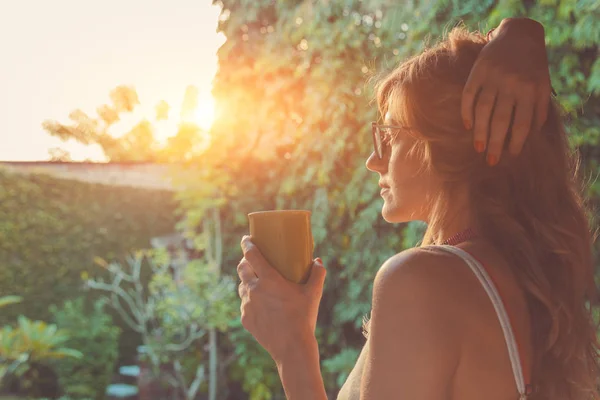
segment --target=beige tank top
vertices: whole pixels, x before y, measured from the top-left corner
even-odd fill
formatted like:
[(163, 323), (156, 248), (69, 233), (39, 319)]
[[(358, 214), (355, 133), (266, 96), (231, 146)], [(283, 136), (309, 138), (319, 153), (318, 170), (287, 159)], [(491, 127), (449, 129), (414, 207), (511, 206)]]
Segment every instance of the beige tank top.
[[(523, 372), (524, 371), (519, 353), (519, 349), (513, 332), (509, 317), (496, 287), (492, 279), (486, 271), (482, 263), (475, 259), (470, 253), (457, 247), (443, 245), (445, 246), (427, 246), (438, 248), (454, 254), (462, 258), (479, 280), (492, 302), (499, 319), (504, 335), (508, 350), (514, 376), (519, 393), (519, 400), (527, 399), (527, 395), (531, 392), (531, 386), (526, 383)], [(360, 386), (366, 360), (368, 356), (368, 338), (355, 365), (338, 395), (337, 400), (360, 400)]]

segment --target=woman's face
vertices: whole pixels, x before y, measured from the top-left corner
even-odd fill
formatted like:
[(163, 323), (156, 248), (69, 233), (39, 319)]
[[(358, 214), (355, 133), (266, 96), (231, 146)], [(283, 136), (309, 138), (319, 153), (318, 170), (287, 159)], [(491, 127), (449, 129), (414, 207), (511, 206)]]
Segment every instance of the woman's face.
[[(383, 157), (381, 161), (373, 151), (365, 164), (368, 169), (379, 174), (379, 184), (382, 188), (381, 193), (384, 203), (382, 210), (382, 216), (387, 222), (398, 223), (416, 220), (427, 221), (427, 200), (438, 185), (431, 173), (426, 171), (420, 158), (415, 152), (408, 154), (416, 140), (407, 130), (395, 129), (387, 132), (385, 136), (392, 134), (395, 138), (383, 137)], [(401, 125), (392, 119), (388, 112), (382, 125)]]

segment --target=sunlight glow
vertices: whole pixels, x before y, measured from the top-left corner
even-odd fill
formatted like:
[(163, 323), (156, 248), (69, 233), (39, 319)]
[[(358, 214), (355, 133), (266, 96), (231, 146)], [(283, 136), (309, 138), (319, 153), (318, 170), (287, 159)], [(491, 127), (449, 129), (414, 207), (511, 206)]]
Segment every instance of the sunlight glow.
[(211, 95), (203, 96), (202, 97), (199, 102), (198, 107), (194, 113), (195, 120), (194, 122), (203, 129), (208, 130), (211, 128), (215, 118), (215, 101)]
[[(37, 161), (50, 159), (49, 149), (65, 149), (74, 161), (107, 161), (100, 146), (83, 144), (73, 140), (63, 141), (44, 130), (41, 124), (48, 119), (70, 126), (69, 114), (78, 108), (95, 120), (97, 107), (111, 104), (108, 93), (119, 84), (135, 87), (141, 103), (133, 113), (120, 115), (122, 119), (108, 130), (119, 138), (145, 119), (151, 124), (157, 141), (164, 143), (178, 132), (183, 121), (180, 112), (186, 89), (190, 84), (197, 88), (198, 101), (186, 114), (187, 120), (205, 130), (212, 126), (214, 102), (211, 97), (212, 82), (218, 67), (216, 51), (225, 41), (225, 34), (217, 32), (220, 10), (219, 2), (184, 0), (176, 7), (167, 2), (145, 2), (140, 0), (91, 2), (61, 0), (57, 2), (36, 2), (36, 12), (31, 12), (31, 2), (12, 2), (10, 9), (12, 17), (0, 23), (0, 47), (7, 63), (2, 66), (13, 72), (0, 74), (0, 109), (11, 111), (3, 113), (0, 135), (0, 161)], [(156, 118), (156, 106), (162, 101), (168, 103), (168, 118)], [(51, 51), (53, 59), (69, 60), (63, 63), (48, 63), (48, 43), (53, 43)], [(106, 30), (90, 29), (95, 25), (111, 20), (111, 28)], [(14, 33), (24, 29), (29, 33), (14, 39)]]
[(215, 102), (211, 94), (201, 94), (198, 99), (195, 109), (187, 116), (181, 116), (181, 106), (176, 103), (170, 105), (167, 119), (157, 119), (156, 109), (156, 105), (151, 102), (146, 101), (141, 96), (140, 100), (141, 104), (137, 105), (131, 113), (123, 113), (119, 121), (109, 127), (108, 132), (110, 135), (117, 138), (123, 136), (138, 124), (144, 120), (149, 121), (153, 128), (155, 137), (159, 143), (165, 143), (167, 139), (177, 134), (179, 127), (181, 123), (192, 124), (196, 125), (203, 130), (209, 131), (215, 119)]

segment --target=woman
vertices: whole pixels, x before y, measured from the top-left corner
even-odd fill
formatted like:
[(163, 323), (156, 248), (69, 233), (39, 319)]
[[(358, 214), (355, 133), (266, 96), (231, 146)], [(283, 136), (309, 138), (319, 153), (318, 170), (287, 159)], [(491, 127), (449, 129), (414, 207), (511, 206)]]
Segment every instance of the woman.
[[(529, 19), (507, 19), (487, 38), (457, 27), (446, 40), (403, 63), (378, 84), (377, 98), (384, 124), (372, 124), (375, 147), (366, 167), (378, 174), (384, 202), (382, 214), (386, 222), (426, 221), (428, 226), (422, 246), (402, 252), (385, 261), (374, 280), (371, 320), (366, 324), (367, 342), (338, 399), (384, 400), (389, 399), (439, 400), (444, 399), (600, 399), (597, 388), (599, 342), (585, 302), (598, 299), (593, 277), (590, 231), (576, 182), (570, 174), (573, 166), (560, 116), (554, 104), (548, 104), (550, 89), (542, 26)], [(321, 260), (316, 259), (307, 285), (290, 284), (269, 266), (248, 236), (242, 239), (243, 258), (239, 265), (242, 322), (275, 360), (288, 399), (327, 399), (320, 373), (318, 347), (314, 333), (325, 273)], [(515, 157), (498, 159), (504, 145)]]

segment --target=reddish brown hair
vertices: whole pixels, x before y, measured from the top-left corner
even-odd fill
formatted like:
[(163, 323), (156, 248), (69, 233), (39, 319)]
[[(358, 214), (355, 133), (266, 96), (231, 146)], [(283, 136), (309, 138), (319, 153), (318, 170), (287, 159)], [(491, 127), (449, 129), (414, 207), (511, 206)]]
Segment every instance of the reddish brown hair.
[(532, 382), (538, 390), (533, 399), (560, 400), (600, 399), (598, 391), (599, 361), (598, 328), (592, 316), (591, 305), (596, 303), (598, 295), (594, 280), (592, 253), (593, 240), (585, 210), (580, 181), (577, 177), (578, 163), (576, 153), (571, 151), (559, 111), (554, 103), (550, 105), (548, 119), (540, 132), (531, 132), (519, 157), (508, 157), (506, 149), (500, 163), (494, 167), (487, 166), (483, 155), (473, 151), (473, 134), (464, 128), (460, 110), (462, 91), (474, 62), (487, 42), (482, 34), (469, 32), (461, 27), (452, 30), (444, 40), (403, 63), (377, 84), (377, 100), (381, 114), (391, 113), (395, 123), (416, 128), (418, 139), (413, 148), (422, 158), (424, 167), (433, 171), (443, 179), (443, 189), (430, 200), (430, 222), (422, 245), (438, 242), (436, 235), (441, 222), (445, 220), (449, 202), (458, 183), (467, 184), (473, 214), (478, 226), (485, 227), (480, 233), (499, 250), (508, 261), (525, 293), (531, 317), (534, 352)]

